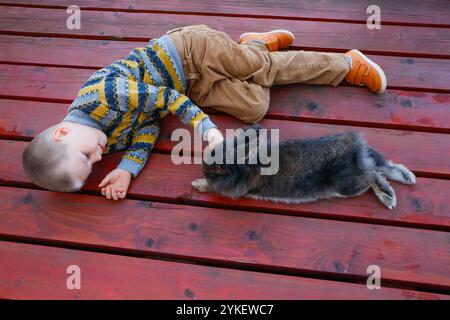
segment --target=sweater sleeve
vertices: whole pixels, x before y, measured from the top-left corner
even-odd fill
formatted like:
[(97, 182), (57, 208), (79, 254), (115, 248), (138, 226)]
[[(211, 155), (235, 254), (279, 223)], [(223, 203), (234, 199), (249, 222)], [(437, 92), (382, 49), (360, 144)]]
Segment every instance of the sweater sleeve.
[(136, 127), (132, 142), (130, 146), (122, 157), (118, 167), (131, 173), (134, 179), (144, 167), (148, 160), (159, 133), (159, 121), (153, 118), (146, 118), (140, 125)]
[[(147, 118), (138, 126), (135, 129), (131, 146), (127, 150), (118, 166), (120, 168), (129, 171), (135, 178), (146, 164), (159, 132), (159, 121), (155, 119), (163, 118), (167, 113), (171, 113), (181, 120), (184, 124), (192, 126), (199, 134), (203, 135), (209, 128), (218, 128), (203, 111), (186, 96), (171, 88), (155, 86), (132, 80), (133, 79), (117, 79), (118, 87), (114, 91), (116, 98), (114, 107), (122, 110), (126, 110), (139, 108)], [(111, 106), (112, 101), (108, 101)]]
[(168, 111), (180, 119), (184, 124), (189, 125), (195, 128), (199, 134), (204, 134), (209, 128), (218, 128), (205, 113), (186, 96), (173, 89), (165, 87), (158, 87), (156, 96), (155, 109), (159, 111), (161, 116)]

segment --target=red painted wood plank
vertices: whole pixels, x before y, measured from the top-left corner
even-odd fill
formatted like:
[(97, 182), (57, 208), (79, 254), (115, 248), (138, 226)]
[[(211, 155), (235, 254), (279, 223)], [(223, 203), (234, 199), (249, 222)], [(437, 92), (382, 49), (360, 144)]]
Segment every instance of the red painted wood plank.
[[(102, 0), (79, 0), (75, 3), (83, 10), (101, 10), (126, 11), (133, 12), (138, 11), (188, 13), (195, 13), (213, 15), (242, 15), (258, 17), (274, 17), (282, 19), (302, 19), (347, 21), (365, 23), (369, 15), (366, 13), (367, 7), (374, 4), (372, 0), (355, 1), (324, 1), (304, 0), (300, 2), (295, 0), (285, 1), (256, 1), (240, 0), (221, 2), (202, 0), (189, 1), (188, 5), (183, 0), (150, 1), (140, 0), (134, 0), (131, 4), (126, 2)], [(448, 17), (450, 13), (450, 7), (446, 0), (430, 1), (410, 0), (406, 2), (398, 2), (386, 0), (382, 0), (375, 3), (380, 7), (382, 16), (381, 25), (390, 24), (435, 25), (449, 26)], [(2, 0), (2, 3), (17, 5), (35, 5), (44, 7), (48, 6), (66, 8), (74, 3), (69, 0), (56, 0), (46, 1), (44, 5), (41, 0), (21, 0), (19, 4), (14, 0)]]
[[(90, 252), (7, 242), (0, 242), (0, 263), (2, 274), (0, 282), (0, 299), (123, 299), (192, 299), (201, 300), (219, 299), (223, 300), (236, 299), (379, 299), (450, 299), (447, 295), (384, 287), (380, 290), (368, 290), (366, 286), (361, 285), (288, 276), (203, 266)], [(66, 285), (67, 279), (70, 275), (65, 272), (71, 264), (80, 267), (80, 289), (69, 290)]]
[[(405, 164), (412, 170), (428, 177), (450, 177), (450, 141), (447, 134), (382, 129), (313, 123), (267, 119), (263, 119), (261, 125), (268, 129), (279, 129), (280, 139), (316, 137), (343, 132), (349, 130), (362, 132), (372, 147), (381, 151), (389, 158), (396, 162)], [(61, 121), (68, 109), (57, 111), (53, 114), (48, 110), (34, 118), (25, 119), (27, 114), (17, 115), (16, 109), (12, 109), (7, 105), (1, 109), (6, 110), (2, 113), (0, 131), (3, 137), (15, 138), (18, 133), (27, 130), (38, 133), (49, 126)], [(162, 129), (157, 147), (159, 151), (170, 152), (177, 142), (170, 140), (171, 133), (177, 128), (187, 128), (193, 136), (192, 129), (182, 124), (176, 117), (170, 115), (161, 122)], [(211, 114), (211, 118), (225, 134), (225, 129), (241, 128), (249, 125), (227, 115)], [(64, 86), (62, 81), (59, 86), (61, 91), (68, 90)], [(73, 79), (66, 78), (69, 84)], [(45, 87), (46, 83), (38, 85)], [(202, 150), (193, 150), (197, 153)], [(18, 135), (23, 137), (23, 132)], [(27, 128), (24, 124), (29, 124)]]
[(0, 187), (0, 237), (24, 237), (35, 242), (39, 241), (64, 243), (89, 248), (96, 247), (109, 250), (132, 252), (142, 254), (154, 254), (185, 259), (192, 259), (237, 266), (251, 266), (268, 270), (287, 270), (293, 272), (303, 272), (363, 280), (367, 279), (366, 269), (370, 265), (380, 266), (383, 281), (387, 283), (394, 281), (423, 288), (450, 289), (450, 255), (448, 243), (448, 232), (435, 231), (306, 218), (218, 209), (129, 200), (117, 202), (108, 200), (102, 197), (24, 189)]
[(272, 118), (340, 124), (346, 124), (360, 126), (436, 132), (450, 133), (450, 94), (443, 94), (396, 90), (387, 90), (382, 96), (374, 95), (366, 89), (350, 87), (339, 87), (303, 85), (294, 85), (276, 87), (271, 90), (271, 103), (266, 118)]
[[(339, 87), (303, 85), (292, 85), (273, 87), (271, 91), (271, 102), (267, 118), (290, 119), (304, 120), (313, 122), (338, 123), (365, 126), (406, 129), (422, 131), (445, 132), (450, 132), (450, 113), (448, 109), (450, 102), (450, 94), (418, 92), (395, 90), (388, 90), (382, 95), (374, 95), (364, 88), (354, 87)], [(52, 101), (63, 102), (69, 104), (75, 97), (82, 84), (89, 78), (93, 71), (80, 69), (31, 66), (0, 65), (0, 96), (22, 99)], [(3, 107), (5, 102), (0, 102)]]
[[(28, 64), (64, 66), (99, 69), (109, 64), (114, 60), (126, 58), (132, 48), (145, 46), (147, 42), (132, 42), (100, 40), (51, 38), (12, 36), (0, 35), (0, 46), (4, 48), (0, 54), (0, 62), (21, 64), (22, 63)], [(415, 89), (450, 93), (450, 85), (448, 79), (450, 72), (450, 60), (418, 58), (411, 58), (368, 55), (384, 69), (388, 80), (388, 88), (405, 89)]]
[[(371, 191), (361, 196), (352, 198), (327, 200), (314, 203), (291, 205), (247, 199), (243, 198), (235, 201), (210, 193), (201, 193), (191, 187), (191, 181), (202, 176), (200, 165), (194, 163), (178, 165), (174, 164), (169, 155), (154, 152), (146, 166), (132, 183), (128, 191), (127, 198), (135, 198), (169, 202), (215, 206), (245, 210), (273, 212), (283, 214), (311, 217), (322, 217), (332, 219), (358, 221), (396, 225), (431, 228), (441, 230), (450, 230), (450, 199), (447, 194), (450, 189), (450, 180), (423, 178), (418, 178), (416, 186), (403, 186), (399, 184), (394, 185), (397, 196), (397, 207), (392, 211), (381, 205)], [(34, 186), (23, 173), (22, 165), (19, 160), (26, 146), (26, 142), (0, 140), (0, 147), (3, 151), (0, 155), (0, 182), (7, 185)], [(119, 162), (123, 152), (117, 152), (104, 157), (102, 161), (95, 164), (92, 173), (86, 182), (83, 190), (93, 194), (101, 195), (98, 185), (103, 179)]]
[(0, 12), (0, 28), (2, 34), (37, 35), (99, 39), (122, 39), (134, 41), (144, 41), (150, 38), (160, 36), (173, 27), (203, 23), (225, 32), (236, 41), (242, 32), (249, 31), (263, 31), (280, 28), (288, 29), (297, 35), (294, 45), (305, 50), (315, 49), (325, 51), (329, 50), (344, 51), (353, 48), (357, 48), (369, 54), (380, 53), (392, 55), (449, 58), (450, 34), (446, 28), (423, 28), (399, 26), (384, 26), (382, 30), (369, 30), (365, 25), (357, 24), (269, 19), (264, 20), (247, 18), (223, 17), (219, 18), (204, 16), (199, 20), (199, 16), (190, 15), (114, 12), (88, 11), (83, 12), (82, 27), (78, 29), (69, 30), (65, 27), (68, 16), (65, 10), (10, 7), (5, 7)]

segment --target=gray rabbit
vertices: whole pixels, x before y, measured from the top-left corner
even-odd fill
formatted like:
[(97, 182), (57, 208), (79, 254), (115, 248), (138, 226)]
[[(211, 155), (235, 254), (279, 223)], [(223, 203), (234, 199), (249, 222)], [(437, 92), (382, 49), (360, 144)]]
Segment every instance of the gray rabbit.
[(371, 187), (379, 199), (388, 209), (393, 209), (396, 205), (396, 194), (386, 178), (405, 184), (415, 184), (416, 180), (414, 174), (401, 164), (396, 164), (384, 159), (381, 153), (369, 147), (365, 141), (359, 133), (351, 132), (321, 137), (316, 139), (302, 139), (290, 140), (271, 145), (271, 139), (265, 139), (270, 147), (278, 146), (278, 173), (270, 175), (261, 175), (261, 168), (265, 167), (258, 157), (255, 164), (249, 161), (243, 163), (236, 160), (238, 152), (234, 152), (234, 161), (228, 161), (225, 157), (230, 150), (237, 150), (239, 143), (245, 143), (245, 160), (249, 160), (251, 154), (258, 156), (258, 150), (261, 146), (260, 131), (262, 127), (258, 124), (254, 124), (243, 131), (242, 135), (248, 130), (256, 130), (256, 148), (252, 149), (250, 140), (239, 140), (237, 135), (216, 145), (209, 155), (210, 158), (221, 149), (220, 155), (223, 159), (222, 163), (216, 163), (208, 164), (207, 157), (203, 159), (202, 169), (204, 178), (195, 180), (191, 183), (195, 188), (203, 192), (212, 191), (230, 198), (248, 197), (257, 199), (289, 203), (300, 203), (336, 197), (347, 197), (361, 195)]

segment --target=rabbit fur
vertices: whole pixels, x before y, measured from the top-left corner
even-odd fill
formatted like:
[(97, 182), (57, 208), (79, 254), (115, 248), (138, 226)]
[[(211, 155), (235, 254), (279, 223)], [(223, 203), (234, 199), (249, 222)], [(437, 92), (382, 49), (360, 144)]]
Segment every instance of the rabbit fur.
[[(385, 159), (383, 155), (369, 146), (360, 133), (354, 132), (346, 132), (313, 139), (296, 139), (280, 142), (275, 145), (267, 138), (268, 147), (278, 147), (278, 173), (270, 175), (262, 175), (260, 169), (266, 165), (261, 164), (257, 155), (256, 165), (248, 161), (240, 164), (234, 156), (234, 161), (225, 161), (225, 153), (232, 149), (236, 150), (239, 142), (237, 135), (216, 145), (210, 156), (215, 154), (219, 148), (223, 150), (223, 163), (207, 164), (204, 159), (202, 166), (204, 178), (192, 181), (192, 185), (200, 191), (205, 192), (211, 191), (230, 198), (250, 197), (255, 199), (294, 204), (338, 197), (348, 197), (360, 195), (371, 188), (381, 203), (390, 209), (394, 208), (397, 202), (395, 192), (387, 179), (393, 180), (405, 184), (415, 184), (416, 179), (413, 173), (404, 166)], [(258, 142), (255, 148), (260, 148), (261, 142), (260, 135), (261, 125), (254, 124), (243, 131), (255, 130)], [(241, 140), (246, 144), (246, 161), (252, 151), (250, 141)]]

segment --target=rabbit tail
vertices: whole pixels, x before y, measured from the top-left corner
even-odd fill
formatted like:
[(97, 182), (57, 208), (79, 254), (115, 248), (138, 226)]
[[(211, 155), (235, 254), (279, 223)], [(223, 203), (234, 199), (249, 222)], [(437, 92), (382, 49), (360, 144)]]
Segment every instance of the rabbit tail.
[(403, 184), (409, 184), (411, 185), (416, 183), (416, 178), (414, 174), (402, 164), (398, 164), (384, 158), (382, 154), (374, 149), (368, 148), (367, 153), (369, 157), (373, 162), (375, 171), (378, 171), (379, 174), (385, 175), (388, 179), (393, 180), (399, 182)]

